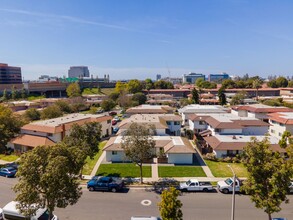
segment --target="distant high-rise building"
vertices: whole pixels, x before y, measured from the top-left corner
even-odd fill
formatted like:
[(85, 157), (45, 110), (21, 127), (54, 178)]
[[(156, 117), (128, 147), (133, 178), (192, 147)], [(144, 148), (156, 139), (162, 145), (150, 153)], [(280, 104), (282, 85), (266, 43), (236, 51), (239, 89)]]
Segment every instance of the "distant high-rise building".
[(78, 77), (76, 78), (90, 77), (90, 75), (89, 70), (87, 66), (72, 66), (68, 71), (68, 76), (69, 78), (73, 78)]
[(156, 79), (157, 81), (161, 79), (161, 74), (157, 74), (156, 77)]
[(182, 82), (185, 83), (189, 83), (193, 84), (195, 83), (197, 79), (202, 78), (204, 81), (205, 79), (205, 75), (204, 75), (200, 73), (188, 73), (190, 74), (185, 74), (184, 73)]
[(21, 84), (22, 82), (21, 68), (20, 67), (16, 67), (8, 66), (8, 64), (4, 64), (0, 63), (0, 84)]
[(211, 82), (221, 82), (222, 80), (229, 79), (230, 77), (227, 73), (223, 72), (224, 73), (216, 74), (209, 74), (208, 80)]

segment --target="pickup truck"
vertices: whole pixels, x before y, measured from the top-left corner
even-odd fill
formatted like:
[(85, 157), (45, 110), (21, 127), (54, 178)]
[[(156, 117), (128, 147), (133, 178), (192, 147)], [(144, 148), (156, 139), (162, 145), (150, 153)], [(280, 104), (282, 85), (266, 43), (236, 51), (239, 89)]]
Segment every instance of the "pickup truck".
[[(217, 188), (219, 191), (224, 193), (225, 194), (229, 194), (227, 193), (233, 192), (233, 178), (229, 178), (223, 181), (219, 181), (217, 184)], [(242, 181), (238, 178), (235, 178), (235, 183), (236, 181), (235, 188), (235, 192), (240, 192), (240, 186), (242, 185)]]
[(123, 189), (124, 184), (122, 180), (118, 178), (112, 177), (94, 176), (91, 180), (87, 182), (87, 187), (89, 191), (107, 191), (116, 192)]
[(206, 192), (214, 190), (210, 182), (207, 182), (199, 181), (196, 179), (191, 179), (186, 182), (184, 182), (180, 183), (179, 189), (182, 191), (186, 192), (189, 191), (201, 191)]

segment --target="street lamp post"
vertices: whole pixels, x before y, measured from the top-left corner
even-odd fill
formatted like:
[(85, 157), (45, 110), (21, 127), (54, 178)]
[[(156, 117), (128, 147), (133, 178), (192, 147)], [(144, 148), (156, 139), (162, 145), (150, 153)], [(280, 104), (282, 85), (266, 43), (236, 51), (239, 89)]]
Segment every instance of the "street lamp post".
[(235, 212), (235, 190), (236, 176), (234, 171), (230, 165), (228, 165), (228, 166), (231, 170), (233, 174), (233, 186), (232, 201), (232, 205), (231, 216), (231, 220), (234, 220)]

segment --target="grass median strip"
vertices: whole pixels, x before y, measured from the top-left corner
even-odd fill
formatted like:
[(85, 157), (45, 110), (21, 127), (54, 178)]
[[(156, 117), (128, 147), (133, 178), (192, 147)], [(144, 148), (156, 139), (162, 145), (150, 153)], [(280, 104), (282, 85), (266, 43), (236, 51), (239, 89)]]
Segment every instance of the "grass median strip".
[(199, 166), (160, 166), (158, 167), (159, 177), (206, 177), (206, 175), (202, 168)]
[[(101, 164), (96, 174), (96, 175), (103, 176), (108, 176), (127, 177), (140, 177), (140, 171), (139, 167), (134, 164), (130, 163), (116, 163), (112, 164)], [(151, 166), (143, 166), (143, 177), (151, 177)]]
[(85, 175), (90, 175), (94, 167), (101, 155), (103, 151), (102, 150), (105, 145), (107, 142), (108, 141), (104, 141), (99, 144), (99, 151), (94, 157), (92, 160), (88, 157), (87, 156), (86, 163), (83, 168), (83, 172), (81, 172)]
[(10, 155), (0, 154), (0, 160), (3, 160), (8, 162), (12, 162), (18, 159), (19, 157), (19, 156), (12, 154)]
[(212, 173), (215, 177), (232, 177), (233, 175), (233, 173), (232, 172), (228, 166), (230, 164), (236, 175), (236, 176), (241, 177), (247, 177), (247, 171), (243, 164), (241, 163), (233, 163), (219, 162), (207, 160), (205, 160), (205, 161), (207, 165), (210, 169)]

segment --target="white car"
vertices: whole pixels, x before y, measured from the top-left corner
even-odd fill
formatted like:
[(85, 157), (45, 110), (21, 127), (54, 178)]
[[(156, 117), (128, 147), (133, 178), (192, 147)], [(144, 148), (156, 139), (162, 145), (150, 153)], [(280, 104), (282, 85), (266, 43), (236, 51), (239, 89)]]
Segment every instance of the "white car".
[(0, 220), (3, 220), (3, 211), (0, 207)]
[(293, 182), (292, 180), (289, 186), (289, 192), (292, 193), (293, 193)]

